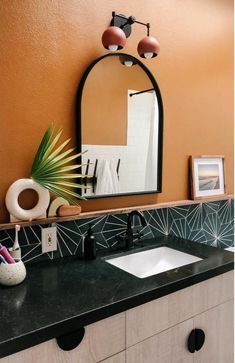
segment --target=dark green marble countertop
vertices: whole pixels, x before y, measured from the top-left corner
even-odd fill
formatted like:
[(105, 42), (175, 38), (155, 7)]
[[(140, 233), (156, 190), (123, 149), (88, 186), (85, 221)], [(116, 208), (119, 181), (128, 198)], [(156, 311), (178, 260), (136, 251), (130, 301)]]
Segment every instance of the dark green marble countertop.
[(138, 278), (119, 269), (104, 261), (106, 256), (114, 254), (109, 252), (92, 261), (84, 261), (74, 257), (65, 258), (48, 262), (42, 262), (27, 266), (27, 278), (21, 285), (9, 288), (0, 287), (0, 358), (40, 343), (55, 337), (60, 336), (94, 322), (189, 286), (233, 269), (233, 253), (208, 246), (168, 236), (145, 241), (143, 241), (144, 249), (165, 245), (193, 254), (204, 259), (198, 262), (142, 279)]

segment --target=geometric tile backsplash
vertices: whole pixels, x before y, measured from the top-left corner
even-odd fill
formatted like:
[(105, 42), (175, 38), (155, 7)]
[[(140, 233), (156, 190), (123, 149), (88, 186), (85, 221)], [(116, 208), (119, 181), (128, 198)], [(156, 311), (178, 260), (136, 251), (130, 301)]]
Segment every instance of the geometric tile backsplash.
[[(173, 235), (194, 241), (223, 248), (233, 246), (234, 244), (234, 203), (233, 199), (219, 201), (205, 202), (195, 204), (175, 207), (163, 208), (145, 211), (143, 213), (147, 222), (147, 226), (143, 228), (139, 223), (139, 219), (135, 217), (133, 225), (135, 230), (139, 230), (143, 235), (142, 239), (149, 239), (155, 236)], [(22, 228), (19, 234), (19, 241), (21, 246), (22, 258), (25, 263), (32, 263), (41, 260), (59, 258), (71, 255), (76, 255), (81, 256), (82, 252), (83, 239), (90, 224), (92, 225), (97, 244), (97, 249), (108, 248), (112, 248), (117, 243), (115, 236), (125, 233), (126, 228), (127, 214), (120, 214), (116, 215), (106, 215), (93, 218), (57, 223), (58, 251), (42, 254), (41, 249), (41, 230), (48, 225), (37, 225), (35, 226)], [(7, 247), (11, 247), (14, 240), (14, 229), (0, 230), (0, 242)]]

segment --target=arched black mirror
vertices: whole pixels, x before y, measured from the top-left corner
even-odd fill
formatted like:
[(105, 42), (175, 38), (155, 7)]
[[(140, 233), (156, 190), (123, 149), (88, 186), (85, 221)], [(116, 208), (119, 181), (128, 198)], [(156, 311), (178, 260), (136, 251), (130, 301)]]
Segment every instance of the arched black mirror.
[(130, 55), (122, 53), (111, 53), (97, 59), (89, 65), (82, 78), (77, 92), (77, 140), (78, 150), (87, 151), (82, 158), (82, 163), (87, 165), (83, 167), (83, 173), (89, 175), (84, 181), (89, 188), (83, 194), (86, 198), (152, 193), (160, 193), (162, 186), (162, 155), (163, 133), (163, 108), (161, 94), (157, 83), (152, 74), (144, 64), (136, 58)]

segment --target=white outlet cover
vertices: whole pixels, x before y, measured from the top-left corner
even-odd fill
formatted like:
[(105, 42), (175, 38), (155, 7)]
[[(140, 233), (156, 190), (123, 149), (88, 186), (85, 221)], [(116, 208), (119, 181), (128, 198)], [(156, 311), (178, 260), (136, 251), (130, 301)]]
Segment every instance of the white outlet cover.
[(57, 232), (56, 227), (51, 227), (47, 228), (42, 228), (41, 236), (42, 248), (42, 253), (45, 253), (55, 251), (57, 250)]

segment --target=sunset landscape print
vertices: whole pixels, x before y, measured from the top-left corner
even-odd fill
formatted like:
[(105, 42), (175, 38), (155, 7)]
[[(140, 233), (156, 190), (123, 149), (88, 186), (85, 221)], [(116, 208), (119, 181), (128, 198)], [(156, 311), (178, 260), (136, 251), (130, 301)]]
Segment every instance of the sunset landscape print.
[(201, 191), (208, 190), (220, 189), (219, 174), (219, 168), (218, 164), (199, 164), (198, 167), (199, 187), (200, 192)]

